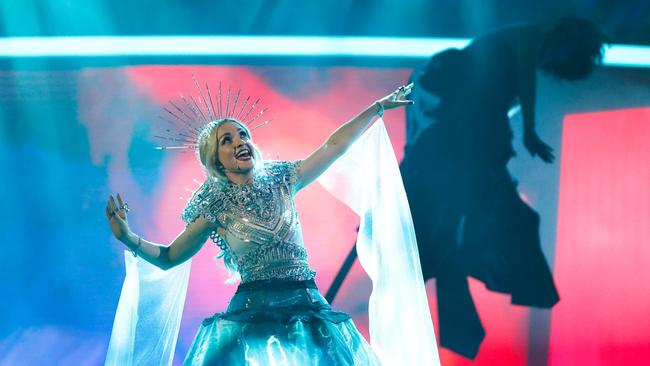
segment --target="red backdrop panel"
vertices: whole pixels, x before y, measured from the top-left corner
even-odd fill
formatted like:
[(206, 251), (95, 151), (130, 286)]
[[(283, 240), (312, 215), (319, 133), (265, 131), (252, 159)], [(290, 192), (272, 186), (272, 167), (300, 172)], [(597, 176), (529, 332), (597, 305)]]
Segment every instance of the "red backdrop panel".
[(616, 111), (582, 114), (567, 116), (564, 122), (558, 215), (555, 274), (562, 301), (552, 311), (550, 350), (550, 365), (645, 365), (650, 357), (650, 228), (650, 107)]

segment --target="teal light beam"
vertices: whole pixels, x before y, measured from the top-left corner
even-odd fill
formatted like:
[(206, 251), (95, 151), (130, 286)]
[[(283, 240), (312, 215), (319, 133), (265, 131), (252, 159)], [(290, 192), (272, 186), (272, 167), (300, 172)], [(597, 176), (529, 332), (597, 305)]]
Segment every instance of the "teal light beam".
[[(167, 57), (207, 56), (246, 57), (349, 57), (372, 58), (398, 58), (421, 59), (447, 48), (462, 48), (472, 40), (463, 38), (406, 38), (384, 37), (311, 37), (289, 36), (83, 36), (81, 37), (17, 37), (0, 39), (0, 58), (78, 57), (162, 56)], [(606, 49), (603, 64), (607, 66), (630, 67), (650, 67), (650, 46), (613, 44)]]

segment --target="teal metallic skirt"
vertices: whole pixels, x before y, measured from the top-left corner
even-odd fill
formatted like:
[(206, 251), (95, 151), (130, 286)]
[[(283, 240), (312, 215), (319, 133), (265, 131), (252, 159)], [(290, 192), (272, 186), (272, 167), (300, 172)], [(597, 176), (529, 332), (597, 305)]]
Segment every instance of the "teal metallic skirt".
[(240, 285), (226, 312), (218, 313), (204, 320), (184, 361), (184, 365), (380, 365), (376, 356), (347, 314), (333, 310), (318, 290), (313, 280), (303, 281), (290, 281), (270, 280), (249, 282)]

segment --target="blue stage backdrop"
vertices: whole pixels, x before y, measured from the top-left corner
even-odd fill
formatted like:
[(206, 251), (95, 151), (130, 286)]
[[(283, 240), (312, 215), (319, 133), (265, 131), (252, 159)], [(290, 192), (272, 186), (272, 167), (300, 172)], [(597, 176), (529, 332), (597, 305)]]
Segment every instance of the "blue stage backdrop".
[[(170, 243), (184, 226), (179, 217), (187, 198), (205, 176), (193, 152), (179, 153), (155, 150), (159, 142), (154, 136), (166, 126), (159, 117), (163, 104), (193, 90), (191, 75), (216, 87), (220, 83), (261, 99), (273, 122), (255, 131), (253, 136), (267, 158), (300, 159), (320, 144), (336, 127), (408, 79), (411, 69), (400, 68), (287, 66), (145, 66), (71, 69), (41, 68), (0, 70), (0, 158), (3, 243), (0, 288), (0, 365), (102, 365), (124, 276), (123, 246), (112, 237), (103, 211), (108, 194), (120, 192), (132, 209), (129, 217), (132, 230), (158, 243)], [(650, 250), (647, 245), (650, 199), (648, 179), (650, 128), (650, 83), (641, 71), (602, 69), (583, 82), (568, 85), (540, 76), (538, 110), (539, 134), (557, 150), (559, 160), (551, 166), (532, 159), (521, 145), (521, 120), (517, 114), (512, 119), (518, 156), (509, 164), (523, 197), (540, 213), (543, 251), (554, 269), (561, 300), (554, 310), (537, 310), (510, 305), (510, 297), (487, 291), (481, 283), (471, 280), (470, 287), (488, 335), (476, 360), (471, 362), (443, 349), (440, 354), (444, 365), (525, 365), (538, 357), (553, 365), (576, 365), (584, 354), (603, 352), (608, 354), (588, 364), (638, 364), (650, 356), (650, 335), (648, 302)], [(317, 283), (325, 292), (354, 242), (358, 218), (316, 183), (299, 194), (297, 202)], [(202, 319), (224, 309), (236, 286), (223, 284), (228, 276), (221, 262), (214, 259), (219, 250), (210, 242), (195, 256), (175, 362), (180, 363)], [(351, 314), (359, 329), (367, 336), (367, 301), (372, 285), (357, 263), (332, 305)], [(402, 158), (405, 139), (404, 111), (389, 111), (384, 118), (398, 159)], [(437, 327), (435, 283), (427, 283), (432, 314)], [(575, 177), (577, 170), (564, 170), (566, 166), (590, 168)], [(616, 182), (612, 189), (602, 189), (596, 182)], [(596, 237), (578, 234), (601, 228)], [(617, 167), (620, 160), (629, 162), (628, 168)], [(599, 160), (599, 156), (617, 157), (612, 161)], [(608, 300), (592, 308), (602, 296)], [(614, 205), (623, 198), (627, 206)], [(570, 201), (580, 193), (581, 202)]]

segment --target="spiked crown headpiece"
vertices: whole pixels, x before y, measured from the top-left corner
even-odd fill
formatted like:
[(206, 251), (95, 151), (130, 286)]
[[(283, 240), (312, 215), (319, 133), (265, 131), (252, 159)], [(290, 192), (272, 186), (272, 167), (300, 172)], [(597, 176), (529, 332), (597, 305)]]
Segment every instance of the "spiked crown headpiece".
[[(205, 83), (205, 89), (201, 88), (194, 74), (192, 78), (198, 93), (197, 97), (191, 94), (187, 97), (181, 94), (178, 100), (169, 102), (170, 106), (163, 107), (161, 118), (172, 126), (165, 129), (163, 134), (153, 136), (164, 141), (164, 146), (155, 147), (160, 150), (177, 149), (197, 149), (199, 137), (204, 129), (211, 122), (223, 119), (234, 119), (245, 125), (251, 132), (260, 127), (268, 124), (271, 120), (259, 122), (260, 118), (269, 108), (264, 108), (255, 114), (255, 110), (261, 100), (259, 97), (252, 104), (250, 95), (239, 105), (242, 89), (238, 89), (236, 94), (228, 87), (226, 99), (224, 104), (221, 81), (219, 84), (218, 95), (214, 98), (209, 86)], [(231, 97), (235, 99), (231, 105)]]

